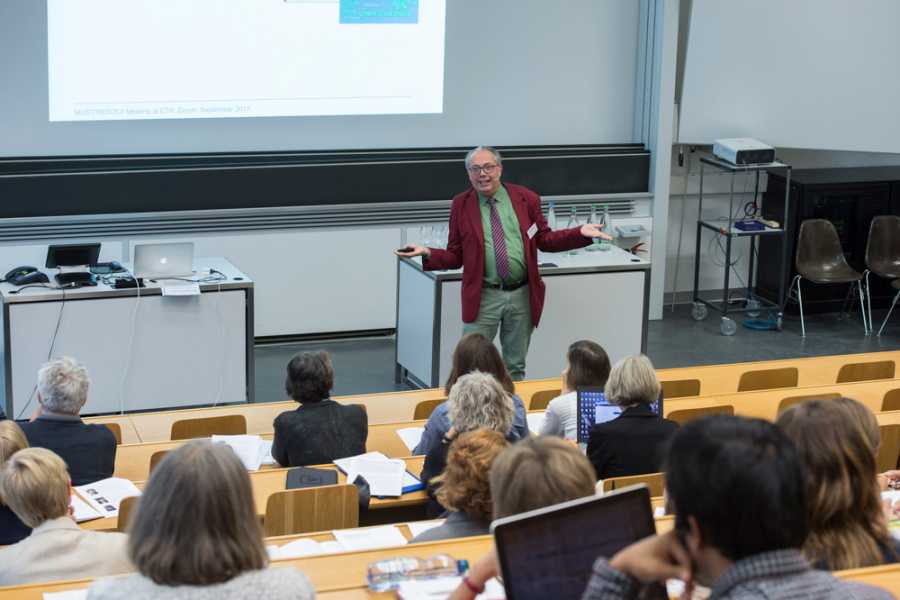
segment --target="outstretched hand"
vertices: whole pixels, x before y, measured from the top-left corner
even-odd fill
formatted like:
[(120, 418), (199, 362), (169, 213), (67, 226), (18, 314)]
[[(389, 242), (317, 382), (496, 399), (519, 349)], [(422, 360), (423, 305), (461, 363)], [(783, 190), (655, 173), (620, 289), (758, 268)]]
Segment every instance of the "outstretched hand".
[(423, 256), (426, 258), (430, 257), (430, 249), (424, 246), (412, 244), (408, 244), (404, 247), (395, 251), (395, 255), (407, 258), (412, 258), (418, 256)]
[(613, 239), (609, 234), (602, 232), (602, 225), (594, 224), (586, 224), (581, 226), (580, 231), (581, 235), (588, 238), (598, 238), (606, 240), (611, 240)]

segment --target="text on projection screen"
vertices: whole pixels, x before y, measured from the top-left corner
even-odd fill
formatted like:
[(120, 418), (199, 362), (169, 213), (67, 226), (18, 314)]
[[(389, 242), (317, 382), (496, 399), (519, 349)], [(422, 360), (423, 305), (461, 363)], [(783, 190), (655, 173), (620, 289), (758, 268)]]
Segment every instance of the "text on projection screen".
[(445, 0), (153, 0), (48, 0), (49, 120), (54, 121), (442, 113), (443, 107)]

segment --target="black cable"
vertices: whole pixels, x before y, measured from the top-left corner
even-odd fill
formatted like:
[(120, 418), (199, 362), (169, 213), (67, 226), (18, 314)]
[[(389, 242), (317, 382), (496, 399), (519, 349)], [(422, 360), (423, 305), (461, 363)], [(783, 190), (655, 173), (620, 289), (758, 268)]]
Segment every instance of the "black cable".
[[(52, 289), (59, 289), (62, 293), (62, 299), (56, 324), (47, 356), (46, 361), (49, 361), (52, 356), (55, 345), (60, 328), (63, 314), (66, 302), (66, 296), (65, 287), (55, 288), (49, 288)], [(26, 404), (17, 416), (16, 420), (20, 420), (31, 404), (37, 391), (37, 385), (36, 382)], [(23, 286), (20, 290), (26, 287), (51, 287), (49, 286), (37, 286)]]

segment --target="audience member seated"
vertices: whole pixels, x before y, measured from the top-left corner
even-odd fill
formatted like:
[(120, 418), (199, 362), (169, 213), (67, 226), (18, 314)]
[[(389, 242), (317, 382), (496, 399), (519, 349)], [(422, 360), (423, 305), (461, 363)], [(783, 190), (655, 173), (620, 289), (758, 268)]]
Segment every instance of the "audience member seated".
[(294, 356), (288, 364), (285, 386), (288, 395), (300, 404), (298, 409), (280, 414), (274, 421), (274, 439), (271, 454), (280, 465), (288, 467), (330, 463), (337, 459), (365, 453), (368, 430), (367, 413), (362, 406), (341, 404), (329, 398), (334, 382), (334, 372), (329, 355), (324, 352), (305, 352)]
[[(13, 544), (25, 538), (31, 533), (31, 529), (22, 522), (0, 498), (0, 546)], [(14, 453), (29, 446), (20, 427), (13, 420), (2, 420), (0, 424), (0, 468)]]
[(450, 446), (443, 473), (430, 481), (433, 486), (437, 486), (436, 495), (437, 501), (449, 511), (444, 524), (424, 532), (412, 539), (413, 543), (488, 534), (493, 507), (489, 481), (491, 468), (496, 458), (508, 445), (506, 438), (500, 432), (487, 429), (479, 429), (475, 431), (459, 434)]
[(116, 452), (116, 439), (111, 430), (103, 425), (85, 424), (78, 415), (86, 402), (90, 382), (86, 369), (72, 358), (64, 357), (49, 361), (38, 371), (37, 393), (38, 409), (30, 422), (20, 424), (30, 446), (46, 448), (60, 456), (67, 464), (73, 485), (83, 485), (113, 476)]
[(432, 480), (443, 472), (447, 463), (448, 449), (455, 437), (461, 434), (483, 428), (498, 432), (512, 442), (516, 439), (511, 433), (514, 411), (512, 401), (505, 391), (492, 375), (475, 371), (460, 377), (451, 389), (447, 403), (448, 409), (448, 416), (451, 426), (438, 445), (431, 448), (425, 458), (420, 480), (426, 485), (430, 499), (427, 509), (428, 516), (435, 517), (441, 515), (448, 507), (442, 506), (436, 498)]
[(605, 387), (605, 398), (611, 404), (621, 407), (623, 411), (619, 416), (609, 422), (596, 424), (591, 428), (587, 449), (587, 454), (596, 471), (598, 479), (659, 472), (663, 447), (678, 427), (675, 422), (657, 416), (651, 409), (651, 404), (659, 398), (660, 388), (653, 365), (645, 355), (625, 357), (613, 366)]
[(54, 453), (44, 448), (27, 448), (14, 453), (0, 469), (0, 496), (22, 522), (33, 530), (29, 536), (17, 543), (0, 550), (0, 585), (14, 585), (124, 573), (134, 570), (128, 559), (126, 548), (127, 537), (120, 533), (107, 533), (82, 530), (70, 516), (71, 483), (64, 461)]
[(587, 340), (579, 340), (570, 345), (567, 354), (567, 365), (562, 374), (562, 394), (549, 402), (540, 433), (542, 435), (553, 435), (574, 441), (577, 439), (577, 406), (576, 389), (589, 387), (602, 388), (606, 385), (610, 372), (610, 361), (604, 349), (597, 343)]
[(801, 551), (808, 534), (804, 465), (794, 445), (774, 424), (761, 420), (727, 416), (713, 416), (690, 422), (674, 435), (668, 448), (665, 471), (667, 488), (675, 511), (675, 530), (651, 537), (627, 547), (610, 559), (599, 558), (582, 600), (614, 598), (638, 599), (641, 584), (676, 578), (684, 580), (689, 592), (695, 584), (712, 588), (709, 600), (790, 598), (797, 600), (886, 600), (893, 595), (874, 587), (838, 580), (828, 572), (813, 569)]
[[(595, 491), (595, 478), (593, 468), (577, 447), (556, 437), (530, 437), (508, 447), (495, 459), (490, 475), (490, 486), (493, 503), (493, 519), (510, 516), (568, 501), (593, 495)], [(454, 600), (472, 600), (484, 587), (484, 583), (498, 574), (498, 567), (494, 550), (475, 563), (449, 599)]]
[(792, 407), (779, 416), (777, 424), (794, 443), (806, 468), (808, 536), (803, 547), (804, 554), (819, 569), (838, 570), (873, 566), (900, 561), (900, 548), (890, 534), (882, 505), (877, 477), (876, 457), (872, 447), (872, 439), (861, 424), (860, 409), (868, 410), (864, 405), (848, 400), (836, 401), (827, 400), (806, 402)]
[[(445, 384), (445, 393), (449, 396), (452, 387), (460, 377), (474, 371), (479, 371), (493, 375), (512, 399), (515, 411), (512, 428), (512, 439), (520, 439), (529, 436), (525, 407), (519, 396), (514, 393), (514, 385), (500, 354), (493, 343), (480, 334), (474, 333), (463, 336), (454, 350), (451, 372)], [(437, 406), (425, 425), (425, 429), (418, 445), (412, 452), (416, 455), (427, 455), (430, 450), (441, 443), (442, 438), (450, 428), (447, 401)]]
[(306, 577), (294, 568), (267, 568), (269, 563), (255, 506), (249, 477), (243, 465), (232, 450), (225, 446), (198, 440), (188, 443), (167, 455), (150, 476), (130, 526), (128, 553), (139, 573), (122, 578), (104, 579), (93, 583), (88, 592), (88, 600), (125, 600), (176, 599), (183, 600), (263, 598), (277, 600), (314, 598), (314, 591)]

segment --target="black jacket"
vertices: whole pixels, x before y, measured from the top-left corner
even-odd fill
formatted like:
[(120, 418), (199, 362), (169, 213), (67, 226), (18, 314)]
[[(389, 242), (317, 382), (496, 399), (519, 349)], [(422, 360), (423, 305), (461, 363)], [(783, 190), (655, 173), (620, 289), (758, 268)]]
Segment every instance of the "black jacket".
[(12, 511), (9, 507), (0, 504), (0, 545), (11, 545), (16, 543), (27, 537), (31, 534), (31, 529), (24, 524)]
[(663, 447), (678, 426), (675, 422), (658, 417), (647, 404), (642, 404), (627, 409), (617, 418), (607, 422), (594, 425), (590, 431), (587, 449), (587, 455), (595, 469), (598, 479), (660, 472)]
[(305, 403), (295, 410), (280, 414), (274, 421), (274, 439), (271, 454), (280, 465), (292, 467), (330, 463), (337, 459), (365, 453), (365, 448), (368, 432), (367, 414), (364, 408), (358, 405), (344, 405), (328, 399), (318, 402)]
[(116, 440), (112, 431), (104, 425), (86, 424), (77, 416), (43, 415), (32, 422), (19, 422), (30, 446), (49, 449), (61, 457), (66, 463), (74, 486), (87, 484), (113, 476), (116, 452)]

